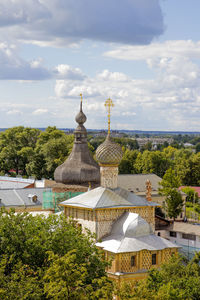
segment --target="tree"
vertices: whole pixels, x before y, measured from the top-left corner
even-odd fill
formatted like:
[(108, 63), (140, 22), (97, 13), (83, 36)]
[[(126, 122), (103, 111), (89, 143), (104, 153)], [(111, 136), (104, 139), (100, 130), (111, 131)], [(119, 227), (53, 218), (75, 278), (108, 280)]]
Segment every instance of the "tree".
[(182, 196), (181, 196), (180, 192), (174, 189), (171, 189), (166, 197), (165, 202), (166, 200), (167, 207), (166, 207), (169, 218), (173, 218), (176, 219), (178, 215), (182, 212), (183, 202)]
[(136, 300), (184, 300), (193, 299), (195, 300), (200, 299), (200, 293), (199, 284), (200, 280), (199, 253), (187, 264), (184, 258), (173, 256), (168, 263), (163, 264), (159, 270), (154, 268), (150, 270), (148, 276), (145, 280), (139, 282), (134, 286), (129, 284), (125, 284), (118, 291), (121, 300), (129, 299)]
[(171, 168), (169, 168), (165, 173), (161, 182), (160, 181), (160, 185), (163, 187), (159, 189), (160, 191), (161, 192), (165, 194), (169, 189), (178, 188), (181, 184), (180, 178), (176, 175), (175, 170), (174, 170)]
[(180, 189), (185, 193), (186, 194), (187, 194), (186, 200), (189, 202), (196, 203), (198, 203), (198, 194), (193, 188), (189, 187), (184, 187)]
[(55, 127), (48, 127), (45, 131), (40, 133), (38, 137), (35, 149), (34, 154), (26, 166), (27, 173), (30, 175), (35, 175), (39, 180), (43, 177), (48, 178), (53, 178), (54, 170), (55, 172), (56, 167), (64, 162), (70, 153), (72, 148), (74, 139), (72, 135), (66, 135), (63, 131), (59, 130)]
[[(45, 283), (44, 285), (44, 289), (47, 295), (51, 299), (70, 299), (74, 300), (83, 299), (112, 299), (112, 286), (105, 276), (99, 280), (91, 280), (91, 284), (84, 285), (87, 281), (88, 276), (88, 272), (87, 267), (85, 262), (80, 264), (77, 263), (78, 260), (76, 250), (72, 250), (60, 258), (58, 255), (50, 253), (49, 260), (50, 262), (50, 266), (46, 272), (44, 278)], [(95, 287), (96, 283), (98, 286), (98, 292)], [(98, 294), (98, 295), (102, 297), (94, 297)]]
[(119, 166), (119, 173), (122, 174), (133, 174), (137, 173), (135, 166), (135, 162), (139, 153), (139, 151), (135, 150), (131, 150), (128, 149), (124, 150), (123, 156)]
[[(73, 220), (68, 220), (63, 216), (59, 216), (52, 215), (47, 218), (43, 216), (38, 216), (34, 217), (26, 213), (17, 214), (13, 211), (8, 212), (3, 209), (0, 213), (0, 299), (72, 299), (76, 292), (80, 292), (81, 288), (84, 289), (83, 295), (86, 295), (85, 299), (98, 299), (97, 294), (102, 295), (102, 299), (111, 299), (112, 288), (112, 284), (107, 277), (105, 269), (108, 265), (103, 256), (102, 252), (94, 244), (94, 237), (89, 232), (85, 236)], [(61, 289), (61, 282), (63, 285), (63, 290), (57, 296), (57, 290), (54, 284), (56, 282)], [(73, 287), (77, 286), (76, 290), (73, 295)], [(67, 291), (70, 291), (70, 297), (68, 298)], [(62, 272), (68, 277), (61, 276)], [(89, 298), (90, 292), (94, 297)]]
[(200, 153), (196, 153), (198, 154), (192, 154), (188, 160), (188, 167), (185, 173), (185, 175), (182, 180), (184, 185), (194, 185), (192, 186), (198, 185), (196, 186), (200, 185)]
[(188, 185), (185, 183), (185, 179), (187, 178), (187, 173), (188, 173), (190, 169), (189, 162), (190, 159), (193, 154), (194, 153), (190, 150), (186, 149), (181, 149), (176, 151), (175, 150), (173, 164), (174, 165), (174, 169), (177, 175), (180, 179), (182, 183)]
[(169, 168), (171, 163), (169, 159), (167, 158), (166, 157), (163, 152), (157, 151), (150, 151), (146, 150), (142, 153), (139, 153), (136, 160), (135, 165), (135, 167), (137, 171), (137, 173), (154, 173), (157, 175), (162, 177), (167, 169)]
[(33, 154), (34, 150), (36, 146), (37, 139), (40, 133), (40, 130), (31, 128), (25, 128), (22, 126), (14, 127), (6, 130), (0, 133), (0, 166), (4, 173), (10, 173), (13, 169), (18, 175), (19, 171), (22, 175), (27, 175), (26, 170), (26, 164), (31, 158)]
[(197, 143), (195, 147), (196, 151), (196, 153), (200, 152), (200, 143)]
[(165, 208), (169, 217), (175, 219), (182, 211), (183, 204), (183, 200), (181, 195), (179, 191), (177, 189), (180, 185), (180, 181), (179, 177), (175, 175), (175, 171), (171, 168), (166, 171), (162, 181), (160, 182), (161, 188), (159, 188), (159, 192), (166, 197), (165, 200), (166, 206)]

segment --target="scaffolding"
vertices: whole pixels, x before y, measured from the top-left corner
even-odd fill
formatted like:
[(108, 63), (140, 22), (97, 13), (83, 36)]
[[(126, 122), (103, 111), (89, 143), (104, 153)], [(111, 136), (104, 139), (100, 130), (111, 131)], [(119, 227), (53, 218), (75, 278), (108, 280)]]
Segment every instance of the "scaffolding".
[(63, 210), (63, 207), (58, 204), (61, 202), (67, 200), (83, 193), (84, 192), (70, 192), (70, 191), (59, 193), (54, 192), (50, 192), (44, 191), (43, 193), (43, 197), (42, 208), (46, 210), (54, 210), (55, 212), (55, 213)]

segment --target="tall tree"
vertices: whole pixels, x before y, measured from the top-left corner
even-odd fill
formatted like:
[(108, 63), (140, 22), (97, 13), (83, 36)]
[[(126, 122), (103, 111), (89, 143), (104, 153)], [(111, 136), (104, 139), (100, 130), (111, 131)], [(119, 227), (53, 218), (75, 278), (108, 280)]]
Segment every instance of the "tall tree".
[(133, 174), (137, 173), (137, 171), (135, 167), (135, 162), (139, 153), (139, 151), (137, 150), (132, 150), (126, 149), (126, 151), (123, 147), (124, 153), (123, 151), (123, 156), (119, 166), (119, 173), (122, 174)]
[(171, 163), (169, 159), (165, 156), (163, 152), (157, 151), (151, 151), (145, 150), (144, 152), (139, 154), (137, 157), (135, 164), (135, 167), (138, 173), (154, 173), (157, 175), (162, 177), (167, 169), (169, 168)]
[(14, 127), (6, 130), (0, 133), (0, 165), (1, 169), (6, 173), (10, 173), (11, 170), (14, 170), (18, 175), (19, 171), (22, 175), (26, 175), (26, 166), (27, 162), (31, 159), (34, 150), (36, 146), (37, 139), (40, 133), (40, 130), (31, 128), (25, 128), (22, 126)]
[(169, 168), (166, 172), (161, 182), (160, 181), (161, 188), (159, 188), (160, 193), (166, 197), (165, 200), (166, 205), (165, 210), (166, 210), (169, 217), (175, 219), (182, 211), (183, 204), (183, 200), (181, 194), (178, 190), (178, 188), (180, 185), (180, 181), (179, 177), (175, 175), (175, 171), (171, 168)]
[(30, 175), (35, 175), (39, 180), (43, 177), (49, 178), (53, 178), (54, 172), (57, 166), (63, 163), (68, 156), (71, 151), (73, 144), (73, 139), (74, 139), (72, 135), (67, 136), (63, 131), (59, 130), (55, 127), (48, 127), (45, 131), (40, 133), (38, 137), (35, 149), (34, 154), (26, 166), (27, 173)]

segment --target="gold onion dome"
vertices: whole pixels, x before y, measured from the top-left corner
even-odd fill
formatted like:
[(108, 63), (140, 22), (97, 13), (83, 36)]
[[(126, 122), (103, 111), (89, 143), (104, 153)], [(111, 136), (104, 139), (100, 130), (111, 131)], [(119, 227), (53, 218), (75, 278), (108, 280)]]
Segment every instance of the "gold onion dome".
[(121, 148), (120, 145), (112, 141), (110, 134), (108, 134), (105, 141), (97, 148), (96, 153), (96, 157), (100, 165), (118, 165), (122, 159), (123, 153)]

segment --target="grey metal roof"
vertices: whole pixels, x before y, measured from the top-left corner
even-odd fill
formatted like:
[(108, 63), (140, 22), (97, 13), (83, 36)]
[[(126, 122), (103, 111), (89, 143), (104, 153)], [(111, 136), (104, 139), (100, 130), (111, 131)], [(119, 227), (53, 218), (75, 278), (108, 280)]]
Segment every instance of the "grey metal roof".
[(77, 196), (68, 200), (66, 200), (60, 203), (60, 204), (65, 206), (65, 205), (81, 207), (89, 208), (94, 209), (100, 208), (121, 207), (131, 207), (132, 205), (130, 202), (118, 195), (108, 188), (99, 187)]
[(102, 248), (107, 251), (115, 253), (134, 252), (144, 250), (148, 250), (152, 251), (157, 250), (161, 250), (167, 248), (178, 248), (178, 246), (167, 240), (153, 234), (151, 227), (148, 223), (137, 214), (128, 212), (126, 212), (116, 221), (115, 221), (112, 227), (110, 235), (102, 239), (102, 242), (96, 244), (97, 246)]
[(154, 191), (158, 191), (159, 186), (159, 182), (163, 179), (158, 176), (154, 174), (122, 174), (118, 175), (118, 186), (127, 190), (135, 193), (140, 192), (145, 192), (146, 190), (146, 181), (149, 180), (150, 180), (152, 187), (152, 192)]
[[(9, 207), (17, 207), (26, 206), (31, 207), (38, 206), (42, 206), (43, 194), (44, 191), (51, 191), (51, 189), (37, 188), (29, 188), (27, 189), (16, 189), (0, 190), (0, 207), (4, 207), (2, 206)], [(31, 195), (37, 195), (37, 201), (35, 202), (31, 201), (30, 197), (27, 197)]]
[(116, 194), (117, 194), (124, 198), (125, 199), (134, 206), (158, 206), (158, 204), (152, 201), (147, 201), (146, 198), (139, 196), (122, 188), (119, 187), (113, 190)]
[(31, 184), (33, 184), (35, 180), (33, 179), (27, 179), (15, 177), (1, 176), (0, 177), (0, 189), (9, 189), (24, 188), (30, 185)]
[(61, 202), (61, 205), (66, 205), (79, 207), (95, 209), (102, 208), (132, 207), (139, 206), (156, 206), (157, 204), (152, 202), (148, 202), (146, 199), (142, 198), (122, 189), (116, 189), (112, 190), (107, 188), (99, 187), (97, 188), (89, 191), (85, 193), (68, 200)]

